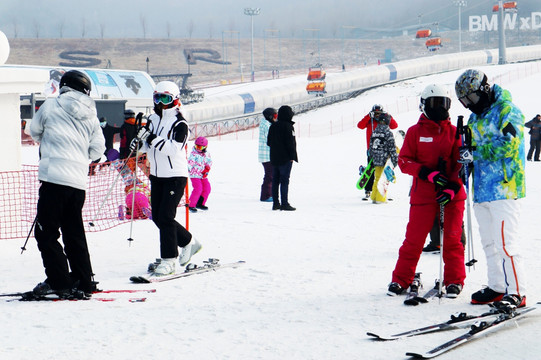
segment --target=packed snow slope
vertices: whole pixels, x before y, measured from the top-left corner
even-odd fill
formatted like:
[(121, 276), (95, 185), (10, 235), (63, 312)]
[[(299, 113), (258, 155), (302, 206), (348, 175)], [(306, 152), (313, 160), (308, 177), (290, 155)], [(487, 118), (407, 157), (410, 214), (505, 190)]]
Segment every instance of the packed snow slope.
[[(458, 330), (383, 343), (369, 340), (366, 331), (396, 332), (447, 320), (454, 312), (482, 313), (488, 307), (469, 305), (470, 295), (486, 283), (486, 266), (474, 217), (473, 240), (478, 265), (468, 272), (464, 290), (458, 298), (435, 300), (425, 305), (410, 308), (402, 304), (402, 299), (385, 295), (404, 235), (409, 212), (408, 195), (411, 177), (397, 172), (397, 183), (390, 186), (391, 203), (379, 205), (361, 201), (363, 193), (355, 188), (359, 165), (365, 162), (366, 134), (353, 126), (374, 103), (384, 104), (404, 131), (418, 120), (418, 95), (427, 83), (446, 83), (451, 89), (460, 71), (421, 78), (372, 90), (355, 99), (294, 117), (299, 130), (310, 124), (310, 131), (298, 131), (299, 163), (293, 166), (290, 187), (290, 203), (298, 209), (294, 212), (271, 211), (271, 204), (258, 201), (263, 170), (257, 159), (257, 130), (210, 139), (208, 148), (213, 158), (213, 166), (209, 176), (212, 192), (207, 203), (210, 210), (190, 215), (190, 229), (203, 245), (203, 250), (191, 260), (197, 264), (212, 256), (226, 262), (245, 260), (244, 266), (151, 285), (130, 284), (129, 276), (146, 272), (147, 264), (158, 257), (158, 231), (150, 220), (133, 223), (133, 242), (128, 242), (130, 226), (126, 224), (104, 232), (87, 234), (96, 278), (103, 289), (155, 288), (157, 293), (102, 296), (119, 298), (113, 302), (84, 301), (72, 302), (10, 302), (0, 299), (2, 329), (0, 358), (7, 359), (236, 359), (404, 359), (406, 352), (427, 350), (463, 332)], [(539, 311), (497, 333), (492, 334), (443, 355), (440, 359), (534, 359), (539, 357), (541, 330)], [(529, 281), (527, 293), (529, 306), (541, 299), (540, 264), (541, 238), (538, 221), (541, 177), (541, 163), (528, 162), (526, 166), (527, 180), (527, 198), (523, 201), (522, 224), (522, 251)], [(36, 242), (31, 238), (26, 253), (19, 255), (23, 240), (0, 241), (0, 292), (26, 291), (45, 278)], [(540, 112), (539, 93), (540, 74), (516, 75), (521, 64), (482, 68), (491, 78), (501, 75), (499, 83), (509, 90), (528, 120)], [(423, 254), (418, 266), (427, 290), (439, 275), (439, 255)], [(24, 147), (23, 154), (26, 163), (36, 162), (38, 147)], [(453, 90), (452, 119), (469, 113), (456, 101)], [(414, 102), (405, 111), (396, 106), (403, 98)], [(145, 296), (146, 302), (130, 303), (127, 298)], [(184, 210), (178, 213), (179, 222), (184, 220)], [(329, 126), (333, 120), (343, 124)], [(341, 119), (350, 119), (346, 126)]]

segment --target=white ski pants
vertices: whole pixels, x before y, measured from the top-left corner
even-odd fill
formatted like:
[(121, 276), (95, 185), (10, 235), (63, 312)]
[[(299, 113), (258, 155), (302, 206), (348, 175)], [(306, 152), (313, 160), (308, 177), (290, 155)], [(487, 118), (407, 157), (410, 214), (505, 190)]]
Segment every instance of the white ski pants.
[(520, 243), (519, 224), (521, 204), (520, 200), (509, 199), (489, 202), (477, 203), (473, 206), (476, 218), (478, 222), (481, 241), (485, 254), (487, 263), (488, 285), (492, 290), (502, 293), (524, 295), (526, 290), (522, 259), (520, 255)]

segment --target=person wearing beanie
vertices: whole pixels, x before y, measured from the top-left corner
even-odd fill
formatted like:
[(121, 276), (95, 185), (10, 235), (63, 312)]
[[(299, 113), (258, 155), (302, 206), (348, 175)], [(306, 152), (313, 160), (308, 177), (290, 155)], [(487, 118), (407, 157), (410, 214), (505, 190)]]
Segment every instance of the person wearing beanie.
[(532, 162), (532, 155), (535, 161), (540, 161), (541, 139), (541, 115), (537, 114), (533, 119), (525, 123), (525, 127), (529, 128), (530, 140), (530, 146), (529, 150), (527, 154), (527, 160)]
[(290, 174), (292, 169), (292, 165), (294, 161), (298, 162), (294, 125), (292, 120), (294, 113), (290, 106), (285, 105), (280, 107), (278, 112), (277, 121), (270, 126), (267, 143), (270, 147), (270, 160), (273, 167), (272, 195), (273, 199), (273, 210), (295, 211), (296, 209), (289, 204), (288, 198)]

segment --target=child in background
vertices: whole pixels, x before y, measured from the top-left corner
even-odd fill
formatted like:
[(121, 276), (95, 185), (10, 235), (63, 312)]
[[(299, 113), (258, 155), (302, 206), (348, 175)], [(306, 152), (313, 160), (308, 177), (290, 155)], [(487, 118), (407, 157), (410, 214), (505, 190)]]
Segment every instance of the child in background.
[(189, 201), (189, 210), (192, 212), (197, 212), (197, 209), (204, 210), (208, 210), (208, 208), (205, 204), (211, 191), (211, 187), (208, 178), (208, 174), (212, 165), (211, 155), (207, 151), (208, 140), (204, 137), (199, 137), (195, 140), (195, 144), (188, 158), (188, 170), (193, 189)]
[(383, 171), (387, 161), (390, 158), (394, 168), (397, 165), (398, 159), (394, 137), (389, 127), (391, 120), (391, 116), (386, 113), (382, 113), (377, 117), (378, 124), (372, 133), (370, 143), (369, 152), (375, 167), (374, 173), (375, 177), (373, 184), (371, 195), (371, 201), (376, 204), (386, 203), (386, 193), (380, 193), (377, 186), (380, 180), (381, 176), (385, 176)]
[[(134, 174), (124, 162), (119, 157), (119, 153), (116, 149), (112, 149), (107, 152), (107, 159), (120, 174), (122, 181), (125, 186), (124, 190), (126, 195), (125, 200), (125, 205), (119, 205), (118, 216), (119, 220), (131, 219), (133, 213), (134, 215), (133, 219), (151, 219), (150, 194), (150, 190), (146, 184), (139, 179), (135, 180), (135, 202), (133, 198), (134, 178)], [(131, 208), (133, 204), (134, 209)]]

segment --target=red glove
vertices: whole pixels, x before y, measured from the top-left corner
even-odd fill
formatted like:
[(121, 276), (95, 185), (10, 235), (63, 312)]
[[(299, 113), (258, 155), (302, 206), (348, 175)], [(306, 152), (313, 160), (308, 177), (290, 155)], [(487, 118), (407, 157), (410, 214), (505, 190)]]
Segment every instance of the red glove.
[(207, 178), (208, 174), (210, 170), (210, 168), (207, 164), (207, 167), (206, 165), (202, 173), (203, 178)]

